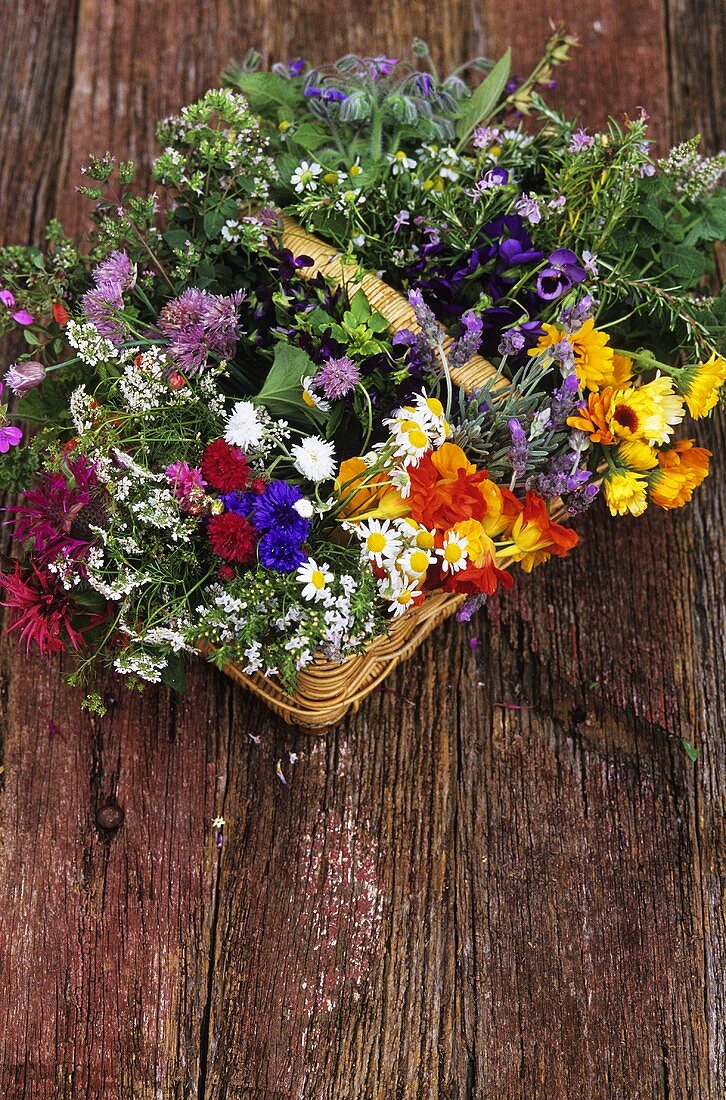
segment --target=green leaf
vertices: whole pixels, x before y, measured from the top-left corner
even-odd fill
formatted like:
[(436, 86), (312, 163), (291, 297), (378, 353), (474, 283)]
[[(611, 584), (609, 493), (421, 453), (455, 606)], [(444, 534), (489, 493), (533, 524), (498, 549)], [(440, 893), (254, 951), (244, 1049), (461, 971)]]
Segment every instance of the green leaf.
[(215, 208), (207, 211), (204, 215), (203, 223), (206, 236), (210, 239), (212, 239), (218, 236), (226, 220), (224, 214), (220, 210)]
[(167, 230), (163, 235), (164, 241), (173, 249), (182, 249), (190, 238), (188, 233), (184, 230), (180, 229)]
[(663, 245), (660, 250), (660, 264), (669, 277), (676, 280), (685, 291), (697, 283), (707, 269), (708, 261), (704, 254), (695, 247), (683, 244), (679, 245)]
[(279, 344), (275, 351), (274, 361), (261, 390), (255, 399), (256, 403), (262, 405), (273, 415), (300, 419), (301, 415), (306, 415), (313, 411), (305, 406), (302, 399), (302, 379), (315, 373), (316, 367), (305, 351), (287, 344)]
[(39, 341), (33, 332), (28, 329), (23, 329), (23, 337), (26, 343), (32, 346), (39, 346)]
[(264, 114), (279, 106), (290, 107), (295, 107), (302, 99), (300, 92), (292, 82), (272, 72), (255, 72), (251, 73), (235, 73), (234, 78), (234, 84), (246, 95), (253, 112)]
[(184, 661), (180, 654), (176, 653), (169, 654), (167, 666), (162, 670), (161, 677), (162, 682), (176, 691), (183, 693), (186, 691), (186, 678)]
[(312, 122), (307, 122), (300, 125), (289, 137), (290, 144), (294, 143), (299, 146), (305, 151), (313, 153), (328, 140), (329, 136), (325, 129), (316, 123)]
[(459, 149), (463, 146), (475, 127), (485, 122), (493, 113), (506, 86), (511, 70), (511, 49), (509, 48), (494, 66), (488, 76), (476, 88), (469, 99), (463, 102), (461, 113), (456, 125), (456, 135), (459, 139)]
[(699, 750), (691, 742), (684, 738), (682, 740), (682, 745), (686, 754), (690, 761), (695, 762), (699, 759)]

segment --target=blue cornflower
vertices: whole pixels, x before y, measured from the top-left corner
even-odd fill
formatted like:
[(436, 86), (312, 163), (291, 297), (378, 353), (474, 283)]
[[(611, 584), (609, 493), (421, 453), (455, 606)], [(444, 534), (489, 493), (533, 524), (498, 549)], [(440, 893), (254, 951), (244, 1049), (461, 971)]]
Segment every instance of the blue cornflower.
[(260, 563), (265, 567), (281, 572), (292, 572), (307, 560), (307, 555), (301, 548), (297, 540), (291, 537), (289, 533), (273, 530), (264, 534), (258, 544), (258, 555)]
[(227, 511), (231, 511), (244, 516), (248, 516), (252, 510), (254, 502), (259, 499), (257, 494), (250, 491), (246, 492), (234, 491), (226, 494), (222, 494), (221, 499)]
[(271, 531), (286, 537), (288, 541), (299, 545), (307, 539), (310, 529), (310, 521), (300, 515), (294, 506), (296, 502), (302, 499), (303, 494), (298, 487), (281, 480), (273, 480), (268, 484), (264, 493), (256, 498), (253, 509), (254, 526), (260, 531)]

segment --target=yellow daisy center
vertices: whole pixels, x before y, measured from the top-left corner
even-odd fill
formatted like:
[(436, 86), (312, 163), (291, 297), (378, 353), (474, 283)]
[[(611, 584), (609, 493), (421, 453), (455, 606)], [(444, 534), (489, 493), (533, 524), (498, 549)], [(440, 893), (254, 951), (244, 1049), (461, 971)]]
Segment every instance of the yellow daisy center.
[(408, 429), (406, 433), (411, 446), (418, 448), (426, 447), (428, 443), (428, 436), (418, 426), (411, 429)]
[(433, 548), (434, 544), (434, 537), (428, 530), (421, 530), (416, 533), (415, 542), (418, 549), (429, 550)]
[(303, 401), (310, 407), (315, 407), (315, 401), (310, 392), (304, 389), (303, 394)]
[(318, 590), (320, 590), (325, 587), (325, 577), (322, 571), (318, 570), (314, 570), (311, 575), (310, 579), (313, 586)]
[(387, 541), (385, 535), (379, 532), (373, 532), (368, 536), (366, 544), (370, 553), (380, 553), (385, 548)]
[(428, 555), (422, 550), (417, 550), (412, 552), (409, 560), (412, 571), (416, 573), (423, 573), (427, 570), (429, 562)]
[(450, 543), (445, 547), (444, 554), (445, 559), (449, 564), (454, 564), (460, 560), (463, 553), (461, 546), (456, 543)]

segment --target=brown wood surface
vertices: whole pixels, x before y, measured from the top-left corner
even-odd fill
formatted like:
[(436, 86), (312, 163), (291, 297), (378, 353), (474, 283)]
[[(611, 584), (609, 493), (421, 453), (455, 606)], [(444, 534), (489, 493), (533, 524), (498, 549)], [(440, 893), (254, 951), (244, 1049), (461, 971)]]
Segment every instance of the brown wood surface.
[[(700, 436), (715, 451), (714, 471), (688, 510), (615, 522), (598, 509), (584, 521), (578, 552), (522, 580), (467, 627), (449, 623), (352, 718), (324, 739), (296, 736), (212, 669), (198, 667), (183, 698), (155, 689), (140, 699), (121, 695), (103, 720), (82, 715), (56, 661), (26, 661), (4, 640), (0, 684), (4, 768), (0, 841), (0, 1096), (13, 1100), (187, 1100), (720, 1100), (726, 1093), (724, 741), (724, 420), (701, 427)], [(0, 0), (0, 241), (32, 241), (54, 211), (78, 228), (77, 165), (88, 152), (112, 148), (149, 166), (155, 119), (205, 89), (228, 59), (257, 44), (268, 59), (302, 54), (317, 60), (354, 48), (395, 54), (418, 32), (444, 62), (514, 43), (518, 72), (533, 60), (549, 17), (564, 19), (584, 45), (558, 93), (593, 125), (612, 112), (647, 106), (662, 144), (699, 128), (713, 148), (723, 141), (720, 71), (723, 43), (718, 0), (511, 1), (504, 3), (349, 0), (214, 0), (186, 4), (175, 0)], [(96, 813), (110, 797), (124, 807), (124, 823), (112, 835), (97, 828)], [(682, 737), (701, 749), (695, 766), (683, 754)], [(219, 814), (227, 820), (221, 849), (211, 822)]]

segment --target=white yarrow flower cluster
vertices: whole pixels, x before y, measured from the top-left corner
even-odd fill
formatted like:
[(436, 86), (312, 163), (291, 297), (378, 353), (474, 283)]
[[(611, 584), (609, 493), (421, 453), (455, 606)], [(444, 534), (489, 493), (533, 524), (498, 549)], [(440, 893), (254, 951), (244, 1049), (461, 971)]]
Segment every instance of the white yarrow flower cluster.
[(65, 328), (65, 336), (68, 342), (76, 351), (80, 360), (88, 366), (95, 367), (103, 363), (123, 361), (129, 357), (129, 351), (119, 349), (108, 339), (100, 334), (96, 328), (89, 322), (79, 322), (71, 318)]

